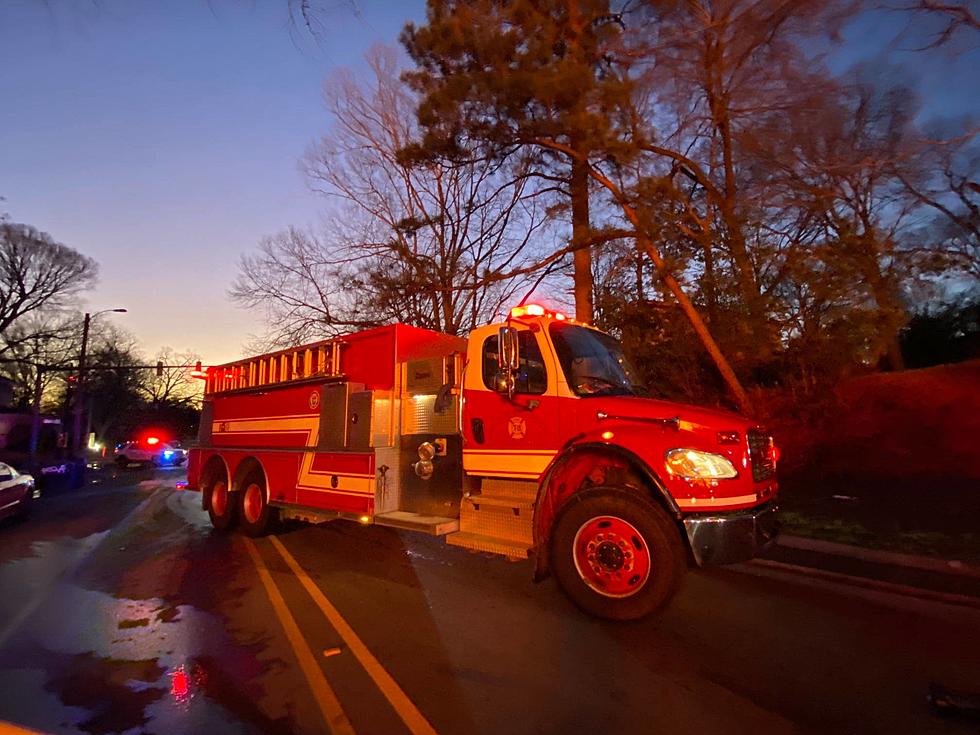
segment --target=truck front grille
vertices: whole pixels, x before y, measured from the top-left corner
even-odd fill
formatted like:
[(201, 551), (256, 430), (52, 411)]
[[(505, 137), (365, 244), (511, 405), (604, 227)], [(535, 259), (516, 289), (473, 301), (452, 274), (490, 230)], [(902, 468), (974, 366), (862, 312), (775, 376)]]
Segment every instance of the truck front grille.
[(759, 430), (750, 430), (747, 434), (748, 443), (753, 480), (759, 482), (769, 479), (775, 474), (775, 461), (772, 450), (773, 442), (771, 435)]

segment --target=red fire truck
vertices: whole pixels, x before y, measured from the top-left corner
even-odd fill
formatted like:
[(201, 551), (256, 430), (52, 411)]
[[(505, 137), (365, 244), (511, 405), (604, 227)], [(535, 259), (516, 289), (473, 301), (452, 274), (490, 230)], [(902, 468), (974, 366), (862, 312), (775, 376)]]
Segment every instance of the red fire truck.
[(217, 530), (238, 525), (248, 535), (264, 534), (282, 517), (317, 522), (340, 518), (441, 535), (452, 545), (517, 558), (534, 558), (536, 580), (553, 574), (572, 600), (589, 613), (612, 619), (636, 619), (668, 602), (689, 564), (729, 563), (750, 558), (775, 536), (776, 450), (769, 434), (739, 415), (648, 398), (619, 343), (608, 334), (535, 304), (514, 307), (503, 324), (482, 326), (463, 339), (399, 323), (208, 368), (198, 447), (190, 451), (188, 487), (202, 491), (202, 502)]

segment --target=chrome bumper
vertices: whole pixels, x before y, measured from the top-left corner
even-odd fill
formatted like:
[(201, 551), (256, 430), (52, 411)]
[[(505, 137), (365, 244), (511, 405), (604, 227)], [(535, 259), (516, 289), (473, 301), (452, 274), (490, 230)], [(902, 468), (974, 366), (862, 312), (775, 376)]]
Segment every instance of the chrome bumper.
[(745, 561), (754, 557), (759, 551), (773, 542), (778, 534), (777, 506), (771, 503), (749, 509), (731, 512), (688, 516), (683, 521), (693, 555), (698, 566), (710, 564), (730, 564)]

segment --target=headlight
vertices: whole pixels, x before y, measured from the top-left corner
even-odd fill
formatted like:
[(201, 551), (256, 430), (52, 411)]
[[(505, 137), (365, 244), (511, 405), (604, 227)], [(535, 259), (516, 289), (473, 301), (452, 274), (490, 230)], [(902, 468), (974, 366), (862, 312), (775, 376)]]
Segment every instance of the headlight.
[(732, 463), (725, 457), (717, 454), (690, 449), (681, 448), (668, 451), (665, 456), (666, 464), (670, 473), (676, 476), (691, 479), (728, 479), (736, 477), (738, 473)]

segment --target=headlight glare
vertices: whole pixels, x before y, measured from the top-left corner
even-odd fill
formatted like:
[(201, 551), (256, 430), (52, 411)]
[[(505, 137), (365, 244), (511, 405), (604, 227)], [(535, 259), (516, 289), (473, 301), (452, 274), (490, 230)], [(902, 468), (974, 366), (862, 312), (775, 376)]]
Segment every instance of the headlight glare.
[(728, 479), (737, 477), (737, 471), (731, 462), (723, 456), (717, 454), (690, 449), (681, 448), (667, 451), (665, 458), (668, 471), (673, 475), (689, 479)]

